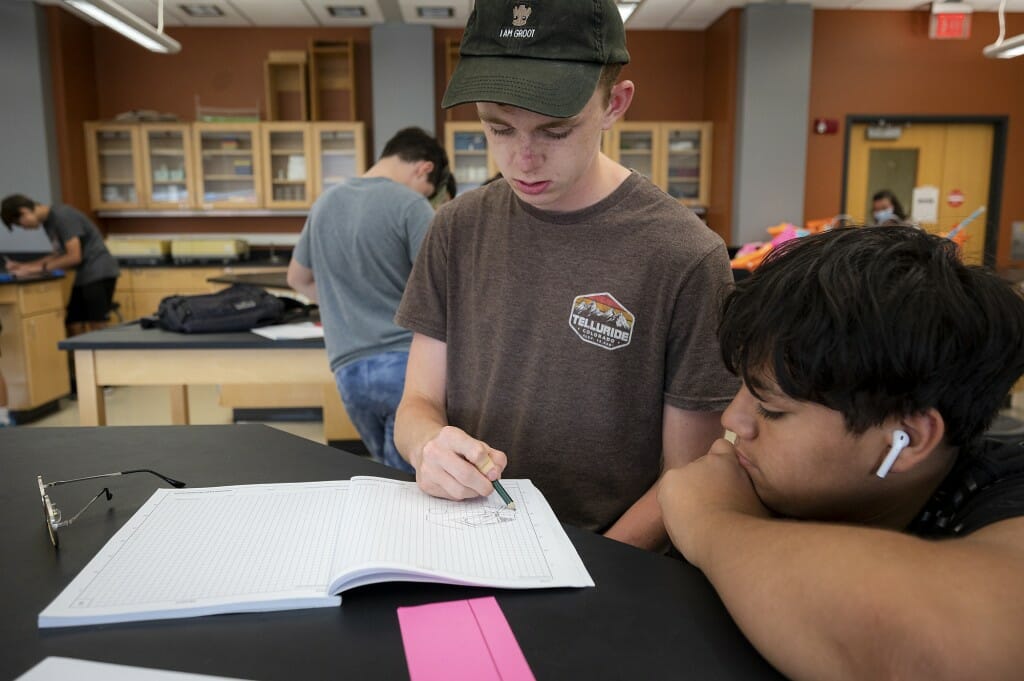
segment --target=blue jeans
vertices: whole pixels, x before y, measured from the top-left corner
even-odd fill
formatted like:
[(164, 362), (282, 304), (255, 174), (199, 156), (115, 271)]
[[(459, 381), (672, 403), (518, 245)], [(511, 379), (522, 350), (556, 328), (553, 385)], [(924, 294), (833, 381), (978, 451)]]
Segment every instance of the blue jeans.
[(336, 384), (349, 417), (358, 431), (363, 442), (375, 460), (400, 470), (414, 472), (413, 468), (401, 457), (394, 444), (395, 415), (403, 392), (408, 351), (380, 353), (345, 365), (335, 371)]

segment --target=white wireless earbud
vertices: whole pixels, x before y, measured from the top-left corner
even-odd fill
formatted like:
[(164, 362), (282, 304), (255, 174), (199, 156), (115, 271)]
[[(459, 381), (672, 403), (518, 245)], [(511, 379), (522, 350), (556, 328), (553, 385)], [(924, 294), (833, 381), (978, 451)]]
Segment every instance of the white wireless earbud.
[(881, 464), (876, 471), (876, 476), (880, 478), (885, 478), (901, 452), (910, 443), (910, 439), (907, 433), (898, 429), (893, 431), (893, 440), (892, 445), (883, 460)]

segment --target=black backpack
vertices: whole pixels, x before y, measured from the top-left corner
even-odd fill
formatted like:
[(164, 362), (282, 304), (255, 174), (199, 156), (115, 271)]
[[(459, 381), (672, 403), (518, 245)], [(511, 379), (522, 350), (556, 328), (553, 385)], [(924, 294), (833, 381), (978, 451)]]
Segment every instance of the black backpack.
[[(284, 321), (286, 308), (294, 307), (281, 298), (268, 293), (260, 287), (242, 284), (236, 284), (216, 293), (195, 295), (172, 295), (161, 300), (156, 315), (140, 320), (143, 328), (159, 327), (169, 331), (188, 333), (209, 333), (247, 331), (255, 327), (278, 323)], [(303, 308), (297, 301), (288, 301)]]

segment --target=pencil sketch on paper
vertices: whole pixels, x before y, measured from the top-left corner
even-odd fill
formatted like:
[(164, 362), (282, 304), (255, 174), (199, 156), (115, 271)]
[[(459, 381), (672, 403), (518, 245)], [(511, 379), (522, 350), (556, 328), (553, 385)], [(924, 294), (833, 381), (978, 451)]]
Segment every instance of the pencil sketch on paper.
[(429, 505), (426, 518), (429, 523), (446, 527), (459, 529), (468, 527), (472, 528), (510, 522), (516, 520), (516, 512), (502, 505), (496, 505), (484, 499), (461, 501), (453, 501), (434, 498)]

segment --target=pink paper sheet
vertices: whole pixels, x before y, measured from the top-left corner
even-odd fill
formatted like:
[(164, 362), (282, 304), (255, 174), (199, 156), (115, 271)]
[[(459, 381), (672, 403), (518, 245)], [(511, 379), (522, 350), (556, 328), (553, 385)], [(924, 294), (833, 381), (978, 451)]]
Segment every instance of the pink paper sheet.
[(398, 608), (398, 617), (411, 681), (536, 681), (509, 625), (494, 597), (437, 603), (420, 606)]

